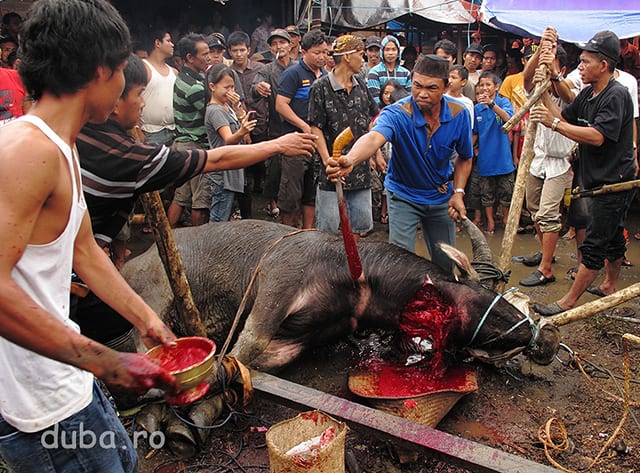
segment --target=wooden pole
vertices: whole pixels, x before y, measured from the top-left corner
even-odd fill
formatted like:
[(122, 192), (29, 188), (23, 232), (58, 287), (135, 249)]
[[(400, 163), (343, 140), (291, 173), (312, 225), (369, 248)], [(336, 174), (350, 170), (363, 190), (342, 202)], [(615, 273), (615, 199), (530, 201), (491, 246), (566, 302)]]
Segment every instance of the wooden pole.
[(180, 332), (184, 332), (185, 335), (206, 337), (206, 331), (197, 308), (194, 303), (191, 291), (177, 247), (159, 193), (155, 191), (140, 196), (148, 221), (152, 228), (159, 254), (163, 264), (173, 292), (178, 316), (176, 323)]
[[(513, 194), (503, 237), (501, 253), (497, 265), (500, 270), (505, 273), (509, 270), (511, 259), (513, 245), (519, 224), (523, 203), (525, 193), (526, 181), (534, 153), (534, 143), (538, 124), (529, 120), (527, 124), (523, 146), (523, 148), (519, 162)], [(540, 98), (542, 93), (538, 92), (543, 89), (548, 80), (544, 82), (536, 84), (533, 96)], [(499, 281), (494, 289), (498, 292), (502, 292), (504, 289), (505, 281)], [(546, 71), (547, 67), (543, 65), (542, 67)], [(527, 106), (531, 109), (532, 104)]]
[(566, 311), (551, 317), (548, 317), (547, 320), (557, 326), (565, 325), (569, 323), (587, 318), (612, 308), (636, 297), (640, 296), (640, 282), (609, 295)]
[(541, 97), (549, 88), (551, 83), (549, 79), (545, 79), (540, 85), (540, 87), (536, 86), (533, 93), (530, 97), (501, 128), (503, 132), (508, 133), (530, 110), (533, 105), (535, 105)]

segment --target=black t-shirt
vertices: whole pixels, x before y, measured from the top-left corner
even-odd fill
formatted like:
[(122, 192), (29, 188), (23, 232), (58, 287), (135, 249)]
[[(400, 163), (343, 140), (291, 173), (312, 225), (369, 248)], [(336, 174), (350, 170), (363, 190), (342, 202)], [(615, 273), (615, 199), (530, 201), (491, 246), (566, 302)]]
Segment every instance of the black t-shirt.
[(563, 110), (562, 115), (569, 123), (579, 126), (590, 126), (598, 130), (604, 137), (604, 143), (600, 146), (580, 144), (578, 152), (582, 182), (585, 189), (591, 189), (602, 185), (623, 182), (633, 179), (635, 167), (633, 148), (633, 104), (628, 90), (621, 84), (612, 78), (608, 85), (597, 95), (593, 97), (593, 88), (589, 86), (582, 90), (573, 102)]

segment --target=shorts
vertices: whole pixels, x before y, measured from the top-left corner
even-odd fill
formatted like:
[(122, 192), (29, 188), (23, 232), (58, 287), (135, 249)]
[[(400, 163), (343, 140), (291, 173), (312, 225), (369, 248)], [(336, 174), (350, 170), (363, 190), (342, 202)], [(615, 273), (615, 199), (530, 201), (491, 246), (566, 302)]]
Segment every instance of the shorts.
[(281, 158), (281, 178), (278, 196), (278, 206), (280, 210), (289, 213), (293, 213), (301, 208), (301, 206), (314, 206), (316, 193), (314, 157), (300, 156), (294, 156)]
[(513, 171), (509, 174), (490, 176), (479, 176), (482, 206), (486, 208), (491, 207), (497, 202), (504, 207), (510, 207), (514, 186), (515, 179)]
[(570, 188), (573, 174), (571, 168), (561, 175), (545, 179), (539, 178), (530, 174), (527, 176), (526, 187), (526, 199), (527, 209), (531, 212), (533, 220), (538, 223), (541, 233), (560, 232), (561, 228), (561, 207), (563, 200), (565, 189)]
[(584, 241), (580, 248), (582, 255), (582, 262), (589, 270), (600, 270), (604, 265), (605, 260), (614, 261), (623, 257), (626, 251), (626, 240), (624, 236), (624, 222), (634, 194), (631, 190), (617, 193), (607, 194), (583, 200), (590, 200), (589, 211), (589, 220)]
[[(206, 176), (202, 174), (194, 177), (175, 190), (173, 203), (181, 207), (197, 210), (210, 210), (212, 194), (212, 187), (210, 181)], [(185, 151), (195, 149), (204, 149), (203, 147), (193, 142), (177, 142), (172, 146), (178, 151)]]
[(18, 430), (9, 424), (0, 416), (0, 454), (13, 473), (29, 473), (33, 472), (48, 473), (71, 473), (88, 471), (106, 473), (132, 473), (138, 471), (138, 459), (136, 451), (127, 433), (112, 407), (96, 383), (94, 381), (93, 398), (89, 405), (75, 414), (40, 432), (26, 433)]
[[(373, 227), (371, 189), (364, 189), (360, 190), (344, 190), (345, 201), (351, 226), (352, 233), (369, 232)], [(317, 189), (315, 204), (316, 229), (332, 233), (338, 233), (340, 222), (337, 194), (335, 191), (328, 191)]]

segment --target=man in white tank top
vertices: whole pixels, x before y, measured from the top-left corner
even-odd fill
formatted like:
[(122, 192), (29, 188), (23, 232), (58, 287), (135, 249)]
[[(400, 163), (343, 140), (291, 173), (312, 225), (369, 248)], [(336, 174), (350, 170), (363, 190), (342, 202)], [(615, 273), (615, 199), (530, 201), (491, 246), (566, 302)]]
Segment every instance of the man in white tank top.
[[(3, 217), (0, 227), (0, 413), (0, 453), (12, 471), (67, 472), (85, 471), (106, 472), (137, 472), (136, 451), (109, 403), (93, 381), (94, 374), (112, 387), (143, 393), (153, 386), (174, 389), (175, 379), (142, 354), (116, 352), (79, 334), (78, 326), (69, 320), (69, 294), (71, 269), (103, 300), (135, 325), (148, 346), (173, 343), (175, 336), (127, 284), (95, 241), (82, 194), (75, 139), (85, 122), (105, 122), (124, 88), (123, 69), (131, 47), (128, 28), (118, 13), (106, 0), (42, 0), (34, 5), (22, 31), (22, 80), (37, 102), (27, 115), (0, 128), (0, 211)], [(85, 442), (89, 433), (108, 442)], [(65, 25), (75, 24), (71, 42)]]
[(148, 81), (146, 88), (143, 93), (143, 97), (145, 104), (142, 114), (142, 123), (141, 127), (149, 143), (162, 144), (168, 146), (172, 145), (175, 126), (173, 108), (173, 90), (177, 72), (165, 62), (174, 54), (174, 45), (170, 34), (162, 29), (151, 34), (150, 43), (148, 47), (148, 58), (143, 60), (147, 71)]

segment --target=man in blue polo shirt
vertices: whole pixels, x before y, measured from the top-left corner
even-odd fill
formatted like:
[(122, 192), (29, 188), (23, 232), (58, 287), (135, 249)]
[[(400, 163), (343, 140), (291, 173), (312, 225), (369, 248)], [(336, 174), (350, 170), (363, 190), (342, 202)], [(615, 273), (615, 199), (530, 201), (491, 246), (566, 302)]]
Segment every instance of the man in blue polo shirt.
[[(326, 74), (324, 68), (329, 48), (325, 35), (318, 28), (304, 34), (301, 44), (302, 50), (302, 60), (284, 71), (279, 82), (275, 105), (276, 111), (282, 116), (284, 133), (298, 131), (309, 133), (311, 129), (308, 123), (309, 97), (311, 86), (316, 79)], [(313, 157), (299, 156), (282, 161), (281, 179), (278, 197), (278, 204), (284, 224), (296, 226), (301, 210), (303, 228), (307, 229), (312, 228), (315, 212), (315, 177)]]
[[(351, 172), (354, 166), (368, 158), (387, 141), (393, 144), (393, 158), (389, 164), (385, 184), (388, 194), (389, 228), (389, 242), (413, 251), (418, 223), (422, 225), (423, 235), (432, 260), (446, 270), (453, 271), (452, 263), (436, 244), (441, 241), (455, 246), (455, 221), (467, 216), (463, 200), (464, 190), (471, 168), (472, 144), (470, 115), (463, 104), (443, 95), (448, 81), (449, 62), (434, 55), (425, 55), (418, 60), (412, 72), (412, 95), (384, 108), (371, 131), (356, 141), (350, 152), (337, 161), (330, 159), (326, 169), (328, 176), (334, 180)], [(459, 154), (456, 160), (451, 160), (454, 150)]]

